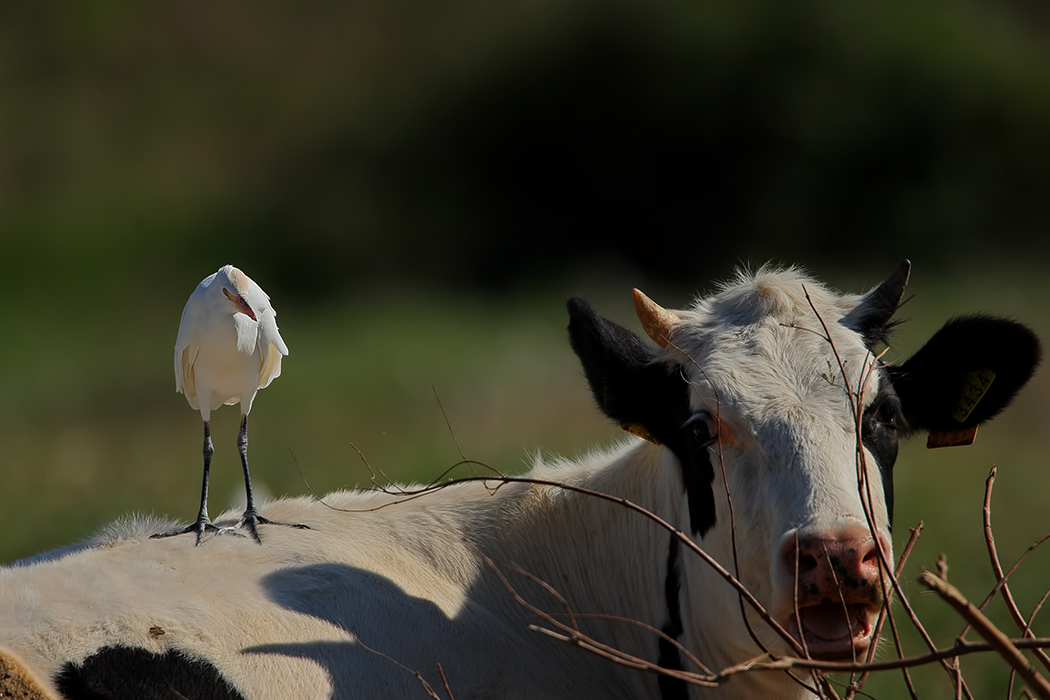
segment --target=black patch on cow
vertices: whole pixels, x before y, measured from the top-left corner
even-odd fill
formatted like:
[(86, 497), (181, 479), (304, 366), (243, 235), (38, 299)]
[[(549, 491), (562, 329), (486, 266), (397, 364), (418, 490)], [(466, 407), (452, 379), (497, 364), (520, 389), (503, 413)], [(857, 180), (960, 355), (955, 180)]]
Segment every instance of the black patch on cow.
[(887, 510), (888, 522), (891, 532), (894, 509), (893, 468), (898, 456), (899, 439), (904, 433), (903, 426), (904, 420), (899, 399), (887, 377), (879, 393), (865, 410), (862, 419), (862, 441), (864, 445), (873, 456), (879, 468)]
[[(680, 543), (678, 537), (673, 532), (671, 535), (666, 568), (665, 595), (668, 614), (668, 620), (660, 631), (676, 641), (684, 632), (680, 604), (681, 579), (680, 564)], [(662, 675), (657, 679), (662, 700), (687, 700), (689, 696), (687, 683), (683, 679)], [(659, 643), (658, 667), (680, 672), (683, 668), (680, 650), (666, 638), (660, 637)]]
[(660, 360), (654, 347), (627, 329), (603, 317), (581, 296), (568, 300), (570, 344), (580, 360), (597, 405), (604, 413), (624, 427), (637, 429), (673, 451), (680, 463), (689, 506), (692, 532), (701, 537), (715, 525), (716, 515), (713, 487), (714, 471), (706, 445), (711, 441), (704, 421), (691, 420), (690, 388), (680, 368)]
[[(951, 320), (917, 352), (901, 365), (888, 368), (910, 430), (955, 430), (969, 427), (991, 419), (1010, 403), (1018, 391), (1031, 377), (1041, 358), (1041, 345), (1035, 334), (1023, 325), (1013, 321), (985, 316), (969, 316)], [(967, 381), (967, 374), (990, 369), (995, 375), (995, 379), (967, 418), (961, 423), (952, 416), (952, 409), (957, 403)]]
[(213, 664), (174, 650), (159, 654), (140, 647), (118, 645), (103, 647), (80, 663), (67, 662), (55, 676), (54, 684), (65, 700), (244, 700), (243, 696), (232, 687)]

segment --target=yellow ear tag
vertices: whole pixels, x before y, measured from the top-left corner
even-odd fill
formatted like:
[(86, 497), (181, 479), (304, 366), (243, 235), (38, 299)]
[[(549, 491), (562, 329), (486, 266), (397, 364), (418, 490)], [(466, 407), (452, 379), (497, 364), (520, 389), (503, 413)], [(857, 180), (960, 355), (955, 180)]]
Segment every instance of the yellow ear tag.
[(990, 387), (996, 376), (992, 371), (985, 369), (967, 373), (964, 377), (962, 389), (951, 412), (952, 417), (960, 423), (964, 423)]
[[(995, 378), (995, 373), (987, 369), (983, 369), (968, 373), (964, 376), (962, 388), (951, 411), (951, 416), (959, 423), (964, 423), (987, 392)], [(977, 424), (969, 427), (956, 430), (949, 430), (931, 431), (928, 437), (927, 448), (934, 448), (969, 445), (974, 442), (977, 431)]]
[(635, 424), (621, 423), (620, 426), (623, 430), (648, 441), (651, 443), (659, 445), (660, 443), (646, 430), (640, 426)]

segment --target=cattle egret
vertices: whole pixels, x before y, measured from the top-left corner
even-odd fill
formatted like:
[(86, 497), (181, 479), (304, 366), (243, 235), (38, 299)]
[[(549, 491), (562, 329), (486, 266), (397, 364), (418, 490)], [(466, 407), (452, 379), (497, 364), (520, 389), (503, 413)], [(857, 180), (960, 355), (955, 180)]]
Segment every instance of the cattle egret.
[[(256, 526), (261, 523), (307, 528), (303, 525), (273, 522), (259, 515), (254, 501), (247, 458), (247, 418), (257, 391), (269, 385), (281, 372), (281, 360), (289, 351), (278, 330), (275, 311), (263, 289), (239, 269), (231, 265), (226, 265), (200, 283), (190, 297), (183, 311), (174, 352), (174, 367), (177, 391), (184, 394), (191, 407), (200, 411), (204, 424), (204, 467), (200, 509), (196, 521), (185, 528), (153, 536), (157, 538), (196, 532), (198, 546), (205, 532), (235, 532), (243, 527), (257, 543), (262, 543)], [(241, 408), (241, 420), (237, 443), (243, 469), (247, 504), (240, 521), (233, 527), (220, 529), (210, 521), (207, 506), (210, 463), (214, 451), (211, 440), (210, 421), (211, 411), (224, 404), (238, 404)]]

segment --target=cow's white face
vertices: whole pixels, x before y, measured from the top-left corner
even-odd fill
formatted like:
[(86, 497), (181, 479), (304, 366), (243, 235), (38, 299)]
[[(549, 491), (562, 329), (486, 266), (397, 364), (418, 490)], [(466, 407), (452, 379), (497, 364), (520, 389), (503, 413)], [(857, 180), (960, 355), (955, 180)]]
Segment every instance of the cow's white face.
[[(864, 653), (870, 646), (874, 622), (884, 597), (886, 566), (891, 565), (892, 473), (898, 438), (919, 432), (964, 433), (997, 414), (1029, 379), (1039, 361), (1040, 345), (1032, 331), (1012, 321), (979, 316), (951, 320), (906, 362), (883, 364), (871, 351), (880, 344), (903, 295), (911, 265), (905, 261), (886, 281), (864, 296), (839, 295), (794, 270), (748, 273), (684, 311), (667, 311), (636, 291), (635, 300), (642, 326), (658, 348), (598, 314), (582, 298), (570, 301), (570, 336), (599, 406), (622, 426), (663, 446), (679, 461), (684, 491), (682, 528), (741, 580), (774, 618), (815, 657), (847, 658)], [(738, 593), (697, 557), (685, 557), (683, 615), (696, 629), (718, 629), (718, 647), (737, 662), (759, 653), (755, 636), (763, 648), (785, 654), (791, 647), (749, 611), (750, 633), (743, 623)], [(973, 393), (974, 377), (995, 381)]]
[[(841, 322), (862, 300), (858, 297), (840, 297), (793, 273), (761, 273), (682, 313), (666, 348), (670, 358), (681, 366), (691, 388), (690, 406), (696, 419), (713, 439), (707, 450), (713, 471), (714, 525), (697, 539), (748, 587), (781, 625), (798, 635), (795, 601), (796, 584), (807, 645), (813, 655), (846, 657), (866, 651), (883, 596), (879, 560), (892, 562), (889, 513), (882, 472), (889, 474), (896, 456), (896, 425), (901, 419), (891, 390), (862, 334)], [(786, 645), (760, 622), (752, 626), (767, 648), (787, 651)], [(708, 590), (736, 598), (727, 585), (711, 585)], [(857, 410), (862, 414), (862, 440), (857, 436)]]

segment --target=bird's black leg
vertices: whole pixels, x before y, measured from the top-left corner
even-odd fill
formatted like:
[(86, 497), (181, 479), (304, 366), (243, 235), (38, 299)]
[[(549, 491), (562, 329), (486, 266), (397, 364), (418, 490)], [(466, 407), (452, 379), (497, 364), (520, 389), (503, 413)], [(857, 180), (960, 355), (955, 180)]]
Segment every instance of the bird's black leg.
[(151, 535), (151, 539), (162, 538), (195, 532), (197, 546), (201, 543), (204, 532), (209, 531), (220, 531), (210, 520), (207, 509), (207, 504), (210, 464), (214, 450), (211, 438), (209, 421), (204, 421), (204, 436), (203, 451), (204, 463), (202, 491), (199, 513), (195, 522), (187, 527), (169, 532)]
[(311, 529), (307, 526), (302, 524), (287, 523), (272, 521), (259, 515), (256, 508), (252, 491), (247, 456), (247, 415), (243, 415), (237, 440), (237, 445), (241, 460), (245, 480), (246, 508), (241, 519), (234, 529), (244, 526), (251, 536), (257, 543), (261, 544), (261, 539), (257, 530), (257, 524), (266, 524), (279, 525), (301, 529)]

